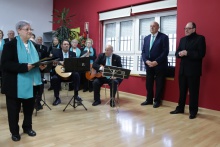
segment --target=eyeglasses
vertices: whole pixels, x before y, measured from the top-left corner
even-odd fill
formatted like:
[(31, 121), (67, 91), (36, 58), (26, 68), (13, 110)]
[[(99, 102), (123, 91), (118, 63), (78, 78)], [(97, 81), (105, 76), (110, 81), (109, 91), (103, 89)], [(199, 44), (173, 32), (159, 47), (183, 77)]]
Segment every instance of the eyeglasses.
[(190, 30), (195, 28), (184, 28), (184, 30)]
[(34, 29), (22, 29), (20, 30), (25, 30), (26, 32), (30, 31), (34, 31)]

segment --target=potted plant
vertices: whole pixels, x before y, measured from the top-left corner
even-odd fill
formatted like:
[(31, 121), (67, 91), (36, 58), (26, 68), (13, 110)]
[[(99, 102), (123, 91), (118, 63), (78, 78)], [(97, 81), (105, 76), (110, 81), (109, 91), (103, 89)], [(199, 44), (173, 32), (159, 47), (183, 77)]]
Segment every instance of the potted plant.
[(70, 22), (72, 21), (71, 18), (76, 15), (72, 15), (68, 16), (69, 10), (70, 9), (65, 8), (64, 7), (62, 11), (60, 11), (56, 9), (54, 9), (54, 15), (51, 15), (55, 17), (53, 18), (57, 20), (51, 21), (49, 22), (54, 23), (61, 25), (54, 31), (53, 32), (53, 36), (59, 37), (58, 38), (61, 43), (64, 39), (67, 39), (71, 41), (71, 40), (75, 38), (75, 34), (77, 34), (69, 28), (70, 26)]

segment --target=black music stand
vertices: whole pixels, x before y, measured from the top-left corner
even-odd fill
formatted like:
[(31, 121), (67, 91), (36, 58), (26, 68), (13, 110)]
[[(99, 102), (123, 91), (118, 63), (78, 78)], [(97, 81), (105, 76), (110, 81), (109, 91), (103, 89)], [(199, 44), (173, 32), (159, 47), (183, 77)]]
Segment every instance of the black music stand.
[[(107, 77), (111, 77), (112, 83), (112, 98), (111, 96), (110, 100), (107, 101), (105, 105), (109, 103), (111, 100), (112, 104), (112, 107), (115, 103), (115, 105), (120, 103), (117, 102), (116, 104), (115, 97), (113, 96), (114, 92), (114, 79), (117, 78), (124, 79), (128, 79), (130, 74), (130, 71), (132, 70), (122, 68), (120, 67), (110, 66), (106, 66), (104, 67), (103, 76)], [(117, 105), (116, 107), (116, 108), (118, 112)]]
[[(84, 57), (82, 58), (65, 58), (64, 61), (64, 66), (65, 72), (81, 72), (90, 71), (90, 61), (89, 57)], [(83, 106), (87, 112), (87, 109), (82, 102), (82, 101), (79, 102), (78, 100), (76, 103), (76, 100), (74, 96), (70, 99), (70, 100), (66, 106), (63, 111), (65, 111), (68, 106), (69, 105), (70, 105), (75, 108), (78, 106)], [(71, 103), (72, 99), (73, 101), (73, 106)]]
[[(46, 68), (43, 70), (41, 74), (48, 73), (49, 73), (52, 68), (53, 64), (52, 62), (50, 63), (48, 63)], [(44, 87), (43, 89), (43, 93), (42, 91), (43, 98), (41, 98), (40, 102), (43, 102), (42, 107), (44, 106), (44, 105), (48, 107), (48, 109), (52, 110), (46, 102), (44, 90)], [(46, 84), (47, 82), (43, 77), (42, 84)], [(37, 116), (37, 108), (36, 111), (35, 116)], [(36, 105), (35, 108), (37, 105), (36, 103)]]

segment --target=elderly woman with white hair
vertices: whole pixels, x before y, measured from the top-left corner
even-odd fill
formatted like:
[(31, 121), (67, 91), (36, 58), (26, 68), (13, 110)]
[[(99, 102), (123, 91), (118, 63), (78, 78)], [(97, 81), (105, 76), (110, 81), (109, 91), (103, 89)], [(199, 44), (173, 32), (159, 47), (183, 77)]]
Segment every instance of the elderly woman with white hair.
[[(96, 50), (97, 49), (93, 48), (93, 40), (90, 38), (88, 38), (85, 43), (85, 45), (86, 45), (84, 49), (81, 53), (81, 56), (84, 57), (89, 57), (90, 61), (90, 67), (92, 67), (92, 65), (96, 58), (97, 58), (96, 54)], [(85, 76), (82, 76), (83, 86), (83, 92), (85, 92), (89, 90), (89, 92), (92, 92), (93, 91), (92, 78), (88, 75), (90, 75), (90, 72), (87, 72)]]
[(71, 46), (70, 51), (75, 52), (76, 53), (76, 57), (79, 58), (81, 54), (81, 50), (77, 47), (78, 43), (78, 40), (77, 39), (73, 39), (71, 42)]
[(32, 128), (32, 116), (34, 108), (35, 102), (35, 96), (37, 91), (38, 85), (42, 84), (40, 70), (42, 70), (47, 66), (41, 65), (38, 68), (31, 64), (39, 61), (39, 57), (36, 49), (32, 42), (29, 40), (32, 34), (33, 29), (31, 27), (30, 23), (26, 21), (19, 21), (16, 25), (16, 31), (17, 29), (18, 36), (9, 42), (5, 44), (3, 49), (1, 61), (2, 65), (2, 69), (4, 73), (3, 80), (2, 91), (6, 96), (6, 101), (8, 116), (9, 128), (12, 135), (12, 141), (20, 141), (19, 126), (18, 124), (19, 120), (19, 113), (21, 109), (21, 105), (22, 103), (24, 118), (22, 126), (24, 133), (26, 133), (30, 136), (36, 136), (36, 132)]

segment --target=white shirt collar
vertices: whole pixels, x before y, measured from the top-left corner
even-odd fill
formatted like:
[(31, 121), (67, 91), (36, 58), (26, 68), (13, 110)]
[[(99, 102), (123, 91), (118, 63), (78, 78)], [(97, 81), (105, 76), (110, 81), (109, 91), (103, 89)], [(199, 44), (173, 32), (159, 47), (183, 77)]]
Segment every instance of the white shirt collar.
[(67, 54), (67, 58), (69, 58), (69, 52), (66, 52), (66, 53), (62, 51), (63, 55), (63, 57), (64, 59), (66, 54)]
[(151, 38), (153, 36), (155, 36), (155, 39), (158, 34), (158, 31), (157, 33), (153, 34), (155, 35), (151, 34)]

